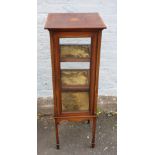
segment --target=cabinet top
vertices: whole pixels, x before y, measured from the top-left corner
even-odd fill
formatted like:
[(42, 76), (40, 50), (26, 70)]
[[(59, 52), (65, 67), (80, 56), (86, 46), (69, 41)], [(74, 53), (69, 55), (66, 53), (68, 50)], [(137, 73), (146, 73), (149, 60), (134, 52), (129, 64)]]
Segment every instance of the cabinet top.
[(101, 18), (98, 13), (49, 13), (47, 17), (45, 25), (45, 29), (54, 30), (62, 30), (75, 29), (73, 30), (80, 29), (105, 29), (106, 27), (106, 26)]

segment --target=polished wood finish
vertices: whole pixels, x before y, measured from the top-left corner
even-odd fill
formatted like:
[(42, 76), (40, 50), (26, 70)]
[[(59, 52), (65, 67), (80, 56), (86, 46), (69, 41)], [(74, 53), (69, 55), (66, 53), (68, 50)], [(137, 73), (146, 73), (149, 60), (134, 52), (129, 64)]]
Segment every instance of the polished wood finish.
[(49, 13), (47, 19), (45, 26), (45, 29), (58, 30), (62, 29), (64, 30), (73, 29), (71, 30), (80, 29), (102, 29), (106, 28), (106, 26), (102, 20), (98, 13)]
[[(85, 121), (92, 122), (92, 143), (91, 148), (95, 147), (96, 118), (96, 113), (98, 90), (98, 84), (99, 68), (100, 56), (101, 36), (102, 30), (106, 28), (104, 23), (98, 13), (49, 13), (47, 19), (45, 26), (45, 29), (48, 29), (50, 34), (51, 54), (52, 71), (54, 104), (54, 113), (56, 133), (56, 141), (57, 145), (56, 146), (59, 150), (59, 135), (58, 126), (61, 122), (66, 121)], [(80, 57), (77, 55), (73, 55), (69, 53), (69, 56), (61, 55), (62, 47), (65, 45), (60, 45), (59, 38), (84, 38), (86, 37), (91, 38), (91, 45), (88, 44), (89, 48), (82, 46), (86, 49), (83, 51), (88, 50), (90, 55), (86, 55), (86, 57)], [(82, 103), (82, 99), (88, 91), (89, 97), (84, 101), (88, 103), (88, 109), (87, 107), (75, 107), (83, 110), (75, 110), (71, 111), (63, 110), (62, 106), (62, 102), (66, 101), (65, 94), (71, 92), (73, 96), (73, 100), (71, 102), (75, 102), (76, 94), (78, 98), (82, 94), (81, 99), (77, 101), (80, 106)], [(90, 62), (90, 69), (61, 69), (60, 64), (62, 62)], [(88, 74), (83, 74), (88, 76), (88, 82), (83, 75), (77, 75), (78, 78), (82, 78), (80, 82), (76, 81), (75, 76), (70, 77), (71, 81), (67, 81), (65, 73), (62, 75), (63, 71), (87, 71)], [(68, 49), (69, 48), (75, 48), (80, 50), (81, 53), (83, 50), (79, 49), (80, 45), (66, 45)], [(61, 100), (63, 96), (63, 101)], [(69, 105), (65, 105), (66, 107)]]

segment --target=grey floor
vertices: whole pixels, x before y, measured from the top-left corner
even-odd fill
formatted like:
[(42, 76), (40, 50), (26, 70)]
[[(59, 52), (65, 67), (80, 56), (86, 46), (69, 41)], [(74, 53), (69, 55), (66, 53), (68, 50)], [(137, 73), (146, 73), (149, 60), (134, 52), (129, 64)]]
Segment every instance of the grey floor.
[(96, 141), (96, 147), (92, 149), (91, 147), (90, 149), (91, 141), (91, 124), (87, 124), (87, 122), (64, 122), (59, 126), (60, 142), (60, 150), (55, 149), (55, 130), (54, 121), (52, 117), (50, 116), (42, 117), (38, 117), (38, 155), (91, 155), (116, 155), (117, 153), (117, 117), (116, 115), (104, 114), (100, 114), (97, 120)]

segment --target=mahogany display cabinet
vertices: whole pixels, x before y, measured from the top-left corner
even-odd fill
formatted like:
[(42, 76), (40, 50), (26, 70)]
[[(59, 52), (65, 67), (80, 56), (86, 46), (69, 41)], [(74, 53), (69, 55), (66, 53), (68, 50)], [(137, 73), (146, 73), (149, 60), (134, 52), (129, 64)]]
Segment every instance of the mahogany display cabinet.
[(100, 56), (101, 36), (102, 30), (106, 28), (106, 26), (102, 20), (98, 13), (49, 13), (46, 21), (45, 28), (49, 30), (50, 37), (51, 53), (52, 72), (53, 86), (54, 110), (54, 114), (56, 133), (56, 146), (59, 150), (59, 137), (58, 126), (61, 121), (87, 121), (92, 123), (92, 149), (95, 145), (96, 115), (97, 104), (98, 90), (98, 82), (99, 70)]

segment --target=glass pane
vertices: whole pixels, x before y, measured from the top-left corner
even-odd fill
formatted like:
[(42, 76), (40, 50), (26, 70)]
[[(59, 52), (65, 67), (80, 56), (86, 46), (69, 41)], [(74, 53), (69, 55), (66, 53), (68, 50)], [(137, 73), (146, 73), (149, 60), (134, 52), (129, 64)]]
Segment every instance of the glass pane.
[(87, 92), (62, 92), (61, 97), (62, 95), (62, 100), (61, 98), (62, 104), (62, 111), (65, 112), (69, 112), (84, 111), (88, 111), (89, 109), (89, 93)]
[(91, 45), (91, 39), (90, 37), (88, 38), (61, 38), (59, 39), (60, 47), (60, 56), (61, 64), (60, 62), (61, 76), (61, 80), (62, 90), (61, 94), (62, 112), (74, 112), (89, 111), (89, 92), (86, 91), (89, 90), (89, 73), (90, 65)]
[(78, 61), (89, 61), (90, 59), (91, 43), (91, 38), (60, 38), (59, 43), (60, 41), (60, 57), (61, 61), (69, 61), (73, 62), (77, 60), (74, 59), (78, 59)]
[(80, 85), (84, 86), (88, 86), (89, 84), (89, 70), (62, 70), (61, 73), (61, 77), (62, 87), (65, 86), (82, 86)]

